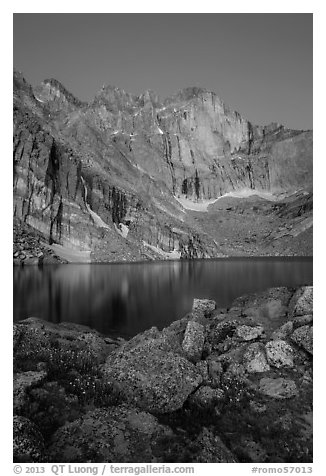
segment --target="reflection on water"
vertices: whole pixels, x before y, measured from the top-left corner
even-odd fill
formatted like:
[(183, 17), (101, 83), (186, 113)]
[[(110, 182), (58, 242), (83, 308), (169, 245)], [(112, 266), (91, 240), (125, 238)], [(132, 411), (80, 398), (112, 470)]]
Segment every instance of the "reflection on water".
[(194, 297), (215, 299), (220, 307), (228, 307), (236, 297), (247, 293), (260, 291), (273, 286), (291, 286), (312, 284), (312, 258), (265, 258), (263, 259), (233, 259), (124, 264), (55, 265), (41, 268), (34, 267), (14, 268), (14, 321), (20, 320), (31, 316), (38, 317), (54, 322), (67, 321), (87, 325), (104, 333), (131, 336), (151, 326), (162, 328), (190, 311)]

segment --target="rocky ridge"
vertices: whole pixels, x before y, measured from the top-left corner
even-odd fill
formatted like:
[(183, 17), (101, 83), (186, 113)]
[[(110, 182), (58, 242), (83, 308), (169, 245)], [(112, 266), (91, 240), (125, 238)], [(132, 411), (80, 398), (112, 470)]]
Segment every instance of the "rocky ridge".
[(244, 296), (235, 300), (229, 309), (218, 309), (214, 301), (195, 299), (191, 313), (162, 330), (151, 328), (128, 341), (106, 337), (86, 327), (65, 323), (55, 325), (32, 317), (14, 325), (14, 457), (16, 462), (212, 462), (259, 462), (306, 463), (312, 461), (312, 343), (313, 307), (312, 286), (299, 288), (273, 288), (258, 294)]
[[(259, 247), (259, 254), (275, 254), (270, 242), (281, 243), (281, 254), (311, 254), (311, 208), (300, 209), (300, 204), (312, 203), (312, 131), (291, 131), (278, 124), (261, 127), (253, 125), (238, 113), (229, 110), (216, 94), (197, 88), (187, 88), (162, 102), (151, 90), (137, 97), (111, 86), (104, 86), (89, 105), (80, 101), (55, 80), (51, 79), (32, 89), (19, 72), (14, 72), (14, 217), (26, 231), (31, 227), (43, 236), (43, 242), (64, 258), (66, 253), (69, 262), (69, 250), (81, 252), (79, 260), (103, 261), (219, 257), (239, 252), (250, 255), (254, 253), (252, 248)], [(252, 227), (266, 226), (266, 233), (261, 238), (242, 242), (243, 250), (224, 248), (224, 240), (235, 241), (233, 229), (241, 217), (240, 211), (225, 217), (218, 211), (209, 211), (225, 199), (208, 206), (224, 194), (250, 193), (256, 207), (262, 202), (259, 195), (264, 194), (264, 214), (252, 208), (249, 214)], [(291, 212), (278, 216), (275, 204), (291, 208)], [(198, 222), (195, 211), (197, 206), (203, 209)], [(232, 237), (220, 225), (222, 219)], [(287, 227), (285, 234), (277, 230)], [(241, 195), (240, 203), (247, 202)]]

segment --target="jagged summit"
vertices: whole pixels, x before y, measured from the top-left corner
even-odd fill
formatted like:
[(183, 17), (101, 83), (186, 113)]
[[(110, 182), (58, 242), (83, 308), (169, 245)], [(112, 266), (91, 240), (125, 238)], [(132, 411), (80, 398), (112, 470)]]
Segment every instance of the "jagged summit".
[[(289, 194), (301, 189), (312, 190), (312, 133), (289, 130), (278, 124), (255, 126), (238, 113), (229, 110), (215, 93), (196, 87), (185, 88), (162, 103), (156, 93), (149, 90), (136, 97), (112, 85), (105, 86), (97, 93), (93, 102), (84, 104), (72, 94), (57, 80), (49, 79), (32, 89), (20, 72), (14, 72), (14, 170), (15, 218), (37, 230), (50, 243), (90, 252), (95, 260), (146, 259), (150, 257), (211, 257), (234, 253), (233, 232), (229, 232), (230, 246), (225, 248), (221, 245), (219, 231), (223, 226), (214, 214), (209, 221), (199, 222), (184, 210), (207, 211), (207, 207), (225, 194), (248, 191), (252, 194)], [(249, 217), (238, 215), (236, 223), (251, 223)], [(291, 239), (286, 245), (292, 254)], [(253, 251), (255, 242), (248, 238)], [(232, 221), (231, 229), (238, 228)], [(296, 230), (292, 237), (301, 232)]]
[(80, 100), (76, 97), (69, 91), (66, 88), (61, 82), (55, 79), (51, 78), (52, 79), (46, 79), (39, 85), (34, 88), (34, 92), (35, 96), (39, 101), (44, 102), (64, 102), (68, 103), (73, 106), (78, 107), (82, 107), (88, 104)]

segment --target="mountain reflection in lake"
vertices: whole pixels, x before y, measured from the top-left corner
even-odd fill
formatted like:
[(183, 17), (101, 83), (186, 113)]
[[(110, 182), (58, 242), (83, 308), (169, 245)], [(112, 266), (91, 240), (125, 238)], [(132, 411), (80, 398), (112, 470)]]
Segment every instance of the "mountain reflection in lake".
[(254, 259), (232, 259), (121, 264), (50, 265), (38, 268), (33, 266), (14, 269), (14, 321), (34, 316), (56, 323), (66, 321), (87, 325), (107, 335), (119, 335), (130, 337), (152, 326), (156, 326), (161, 329), (173, 321), (182, 317), (191, 310), (193, 298), (210, 298), (215, 300), (219, 307), (228, 307), (236, 297), (248, 293), (261, 291), (273, 286), (292, 286), (312, 284), (312, 258), (274, 258)]

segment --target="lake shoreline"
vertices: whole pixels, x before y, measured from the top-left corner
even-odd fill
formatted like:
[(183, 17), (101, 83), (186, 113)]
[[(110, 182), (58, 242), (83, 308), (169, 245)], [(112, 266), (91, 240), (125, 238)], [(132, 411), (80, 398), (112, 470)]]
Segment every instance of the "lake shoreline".
[(15, 267), (13, 271), (14, 281), (14, 322), (31, 316), (38, 317), (53, 323), (70, 322), (89, 326), (108, 336), (112, 334), (130, 338), (152, 326), (162, 329), (191, 310), (193, 298), (207, 298), (215, 300), (219, 307), (230, 307), (233, 300), (243, 294), (259, 292), (270, 287), (313, 285), (313, 261), (308, 258), (274, 258), (260, 259), (223, 259), (164, 262), (111, 264), (72, 264), (64, 266), (22, 267)]
[(162, 330), (152, 327), (129, 340), (108, 338), (85, 326), (68, 323), (55, 324), (32, 318), (14, 324), (14, 462), (108, 462), (312, 462), (312, 286), (295, 288), (279, 287), (237, 298), (228, 309), (217, 308), (213, 300), (195, 299), (191, 312)]

